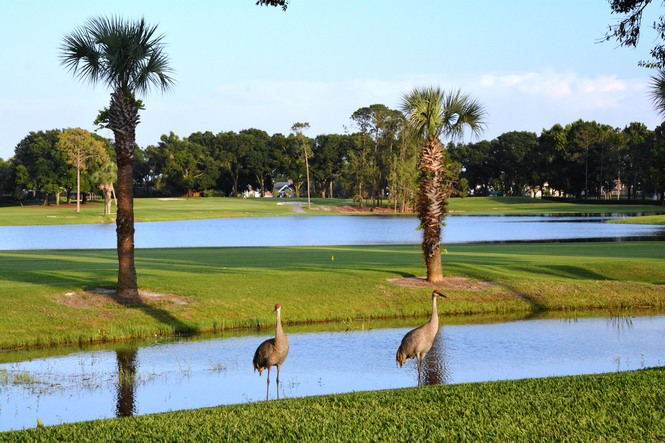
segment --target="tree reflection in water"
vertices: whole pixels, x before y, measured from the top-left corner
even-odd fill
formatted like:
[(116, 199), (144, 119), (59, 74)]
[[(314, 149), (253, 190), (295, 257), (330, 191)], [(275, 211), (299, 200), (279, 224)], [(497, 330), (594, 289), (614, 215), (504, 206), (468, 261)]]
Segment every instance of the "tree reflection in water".
[(117, 398), (116, 411), (116, 417), (126, 417), (133, 416), (136, 411), (135, 397), (136, 379), (136, 370), (137, 368), (136, 359), (138, 352), (138, 348), (124, 348), (116, 349), (116, 354), (118, 369)]
[(448, 366), (448, 358), (445, 345), (444, 329), (442, 327), (438, 333), (431, 349), (427, 355), (423, 367), (423, 385), (430, 385), (447, 384), (450, 380), (450, 376)]

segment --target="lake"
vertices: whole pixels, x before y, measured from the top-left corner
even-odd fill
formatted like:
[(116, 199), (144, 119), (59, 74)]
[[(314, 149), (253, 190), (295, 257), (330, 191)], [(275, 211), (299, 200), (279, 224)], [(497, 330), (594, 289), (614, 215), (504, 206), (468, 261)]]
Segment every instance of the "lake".
[[(261, 377), (251, 369), (253, 352), (269, 334), (254, 334), (198, 340), (159, 341), (134, 348), (128, 346), (75, 352), (67, 355), (0, 364), (0, 431), (35, 427), (37, 416), (46, 425), (95, 419), (266, 400), (266, 373)], [(523, 320), (489, 324), (444, 325), (426, 361), (425, 382), (429, 384), (445, 384), (621, 371), (665, 365), (665, 315), (652, 316)], [(395, 365), (395, 352), (403, 336), (411, 326), (338, 332), (285, 332), (289, 335), (290, 352), (281, 373), (280, 398), (287, 398), (345, 392), (400, 388), (417, 386), (416, 364), (410, 360), (402, 369)], [(269, 399), (276, 398), (275, 373), (273, 369)]]
[[(137, 248), (196, 247), (355, 245), (386, 244), (420, 244), (423, 232), (418, 229), (418, 221), (415, 217), (382, 215), (378, 216), (303, 216), (215, 219), (136, 223), (135, 244)], [(591, 240), (595, 239), (616, 240), (665, 238), (665, 227), (652, 225), (611, 224), (604, 222), (617, 217), (609, 216), (504, 216), (450, 215), (443, 229), (443, 244), (477, 242)], [(55, 249), (112, 249), (116, 247), (115, 224), (89, 225), (7, 226), (0, 226), (0, 250)]]

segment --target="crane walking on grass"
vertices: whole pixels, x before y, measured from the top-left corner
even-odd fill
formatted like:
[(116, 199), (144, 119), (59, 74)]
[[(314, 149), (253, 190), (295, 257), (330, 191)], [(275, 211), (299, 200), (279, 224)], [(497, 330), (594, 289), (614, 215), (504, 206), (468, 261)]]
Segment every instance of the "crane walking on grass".
[(270, 378), (270, 371), (273, 366), (277, 367), (276, 385), (277, 389), (277, 398), (279, 398), (279, 393), (280, 371), (282, 365), (287, 357), (289, 349), (289, 345), (287, 337), (283, 331), (281, 323), (281, 306), (277, 303), (273, 312), (276, 312), (276, 320), (275, 337), (267, 340), (260, 344), (255, 353), (253, 360), (253, 364), (254, 370), (258, 370), (260, 376), (263, 370), (267, 368), (267, 376), (266, 399), (268, 401)]
[(448, 298), (436, 289), (432, 293), (432, 313), (430, 321), (423, 325), (408, 332), (403, 338), (396, 354), (396, 362), (400, 367), (411, 358), (417, 359), (418, 369), (418, 384), (421, 385), (421, 374), (422, 362), (432, 346), (439, 329), (438, 325), (437, 298), (440, 297)]

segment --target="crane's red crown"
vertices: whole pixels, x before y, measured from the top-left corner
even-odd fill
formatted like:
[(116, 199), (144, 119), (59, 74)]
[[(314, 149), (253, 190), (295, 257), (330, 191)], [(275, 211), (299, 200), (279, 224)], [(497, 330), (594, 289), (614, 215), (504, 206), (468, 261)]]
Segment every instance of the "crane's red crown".
[(275, 309), (275, 311), (279, 309), (281, 309), (281, 305), (280, 304), (276, 304), (275, 307), (274, 311)]

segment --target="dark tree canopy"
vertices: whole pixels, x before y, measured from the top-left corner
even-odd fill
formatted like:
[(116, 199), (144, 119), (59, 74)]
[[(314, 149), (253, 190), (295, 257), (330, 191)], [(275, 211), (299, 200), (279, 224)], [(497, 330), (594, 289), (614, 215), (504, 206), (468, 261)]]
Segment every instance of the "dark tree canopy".
[[(610, 6), (613, 14), (621, 14), (625, 16), (615, 24), (609, 26), (603, 41), (615, 40), (619, 42), (621, 46), (636, 47), (640, 39), (642, 23), (643, 13), (646, 7), (650, 4), (652, 0), (609, 0)], [(650, 52), (653, 60), (649, 61), (640, 61), (637, 65), (649, 68), (661, 68), (665, 67), (665, 47), (663, 43), (656, 43)], [(658, 34), (658, 38), (662, 41), (665, 41), (665, 17), (661, 14), (651, 26)]]
[(265, 5), (270, 6), (280, 6), (284, 11), (287, 9), (288, 5), (288, 0), (258, 0), (255, 5), (261, 5), (261, 6)]

